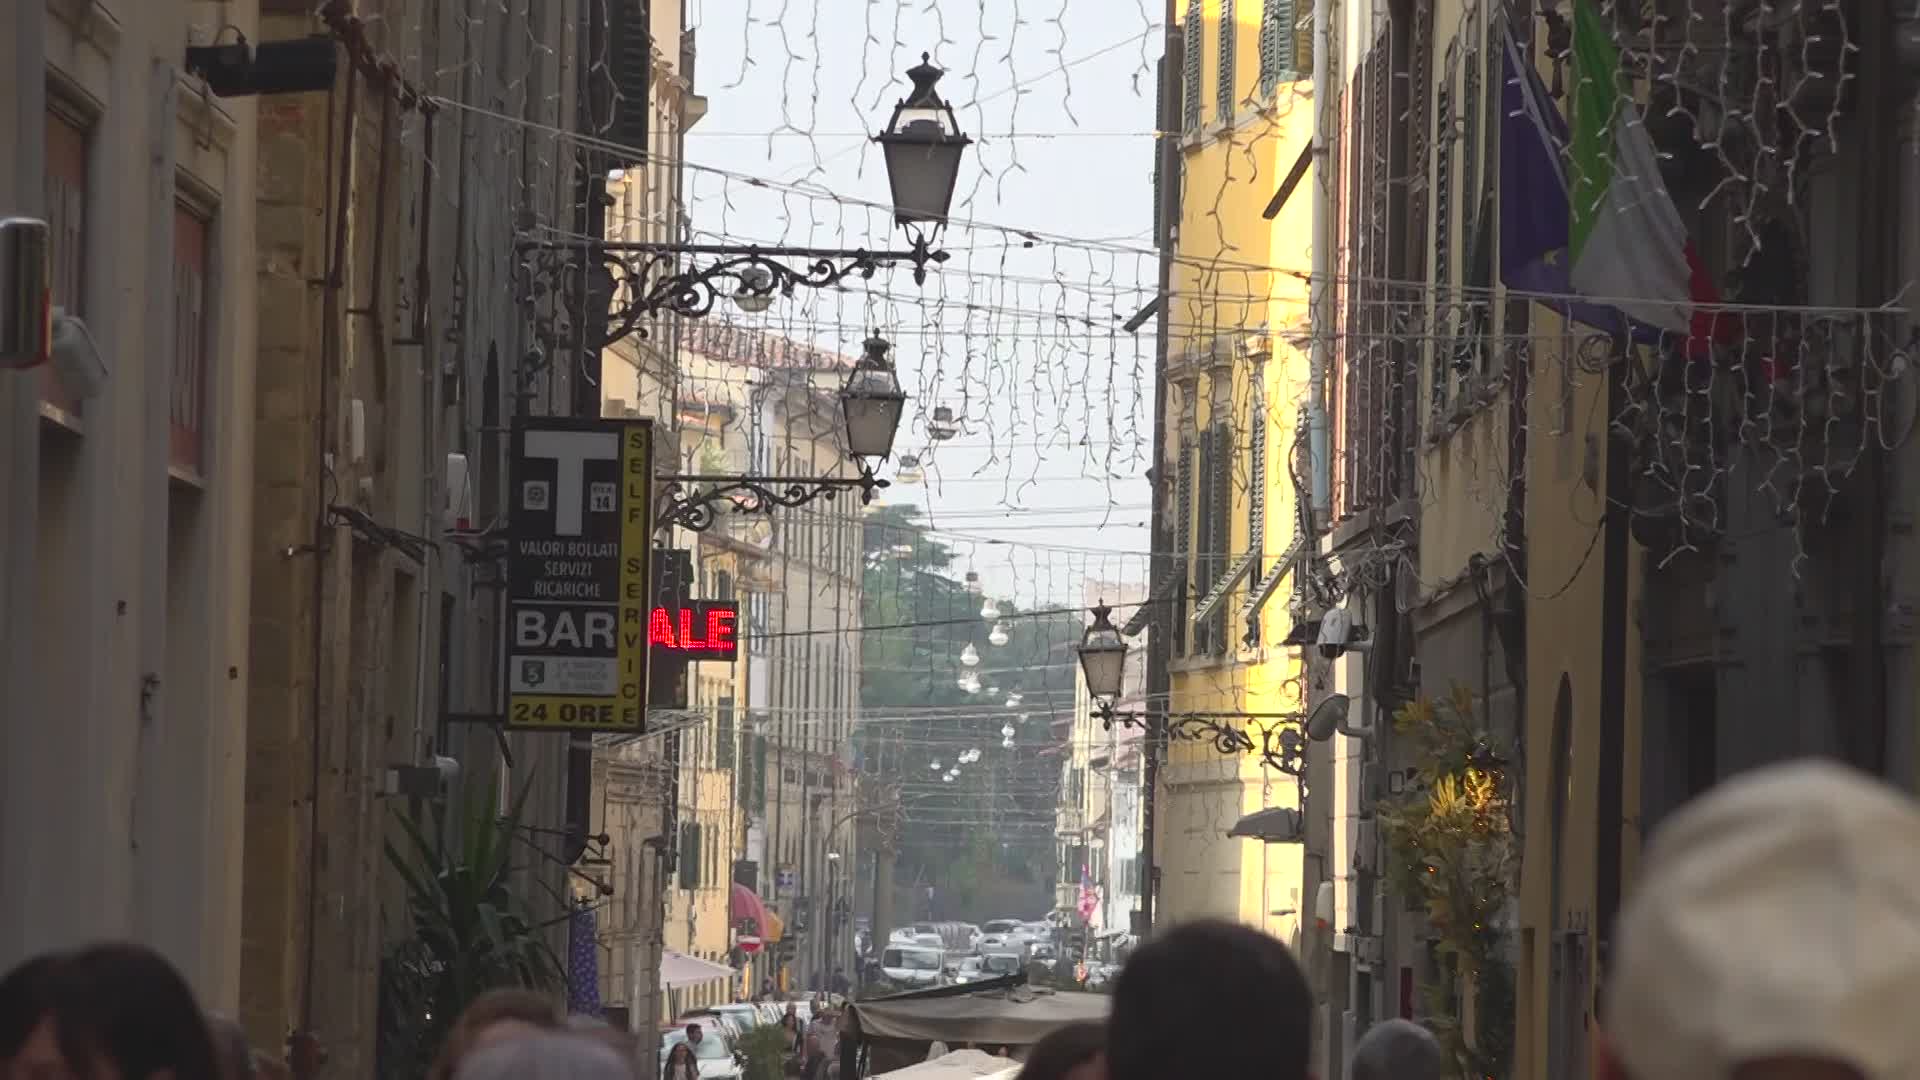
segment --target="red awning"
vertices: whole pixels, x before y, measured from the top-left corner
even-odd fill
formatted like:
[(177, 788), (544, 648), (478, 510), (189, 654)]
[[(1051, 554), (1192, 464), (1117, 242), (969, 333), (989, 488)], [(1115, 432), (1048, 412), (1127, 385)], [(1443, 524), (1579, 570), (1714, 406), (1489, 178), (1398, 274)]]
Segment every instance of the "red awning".
[(754, 891), (743, 884), (737, 882), (732, 885), (730, 900), (730, 922), (736, 926), (744, 920), (751, 920), (761, 933), (766, 933), (769, 928), (764, 909), (760, 899)]

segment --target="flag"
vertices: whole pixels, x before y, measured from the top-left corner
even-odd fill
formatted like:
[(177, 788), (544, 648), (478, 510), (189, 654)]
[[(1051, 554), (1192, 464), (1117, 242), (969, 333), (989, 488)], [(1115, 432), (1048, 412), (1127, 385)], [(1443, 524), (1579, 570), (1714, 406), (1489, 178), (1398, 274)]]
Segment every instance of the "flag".
[[(1577, 298), (1582, 294), (1602, 299), (1646, 294), (1644, 284), (1598, 292), (1576, 286), (1570, 249), (1575, 216), (1564, 159), (1572, 138), (1531, 60), (1523, 54), (1509, 27), (1503, 29), (1502, 127), (1500, 133), (1500, 238), (1502, 283), (1517, 291), (1567, 298), (1551, 305), (1569, 319), (1609, 334), (1655, 345), (1674, 328), (1671, 316), (1665, 323), (1644, 320), (1640, 313)], [(1678, 217), (1655, 172), (1653, 182), (1676, 222)], [(1695, 337), (1691, 315), (1679, 324), (1679, 333)], [(1694, 344), (1695, 350), (1704, 347), (1708, 336), (1701, 334)], [(1605, 101), (1612, 105), (1612, 83), (1608, 82)], [(1635, 124), (1634, 130), (1643, 142), (1646, 133)], [(1729, 324), (1711, 328), (1723, 332), (1733, 328)]]
[(1569, 259), (1574, 292), (1613, 305), (1636, 322), (1688, 339), (1690, 352), (1719, 336), (1730, 336), (1732, 325), (1716, 326), (1714, 311), (1702, 309), (1721, 301), (1661, 177), (1657, 153), (1634, 102), (1618, 93), (1619, 53), (1592, 0), (1574, 0), (1573, 87), (1571, 95)]
[(569, 1014), (597, 1017), (602, 1013), (599, 993), (597, 923), (595, 908), (581, 905), (569, 920), (568, 1004)]
[(1080, 891), (1078, 901), (1078, 910), (1084, 920), (1090, 919), (1093, 913), (1098, 907), (1098, 897), (1087, 866), (1083, 863), (1081, 871)]

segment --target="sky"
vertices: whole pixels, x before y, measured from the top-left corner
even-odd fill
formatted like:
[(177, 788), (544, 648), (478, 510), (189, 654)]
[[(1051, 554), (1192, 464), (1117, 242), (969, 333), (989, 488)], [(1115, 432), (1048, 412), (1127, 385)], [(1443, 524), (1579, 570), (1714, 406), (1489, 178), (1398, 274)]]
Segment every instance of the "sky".
[[(1082, 578), (1142, 581), (1146, 575), (1154, 324), (1130, 333), (1120, 325), (1149, 301), (1157, 270), (1151, 246), (1154, 65), (1161, 50), (1157, 0), (1014, 0), (687, 0), (699, 50), (694, 89), (709, 99), (709, 114), (687, 135), (688, 191), (695, 242), (831, 247), (905, 247), (890, 221), (885, 170), (869, 135), (883, 127), (923, 50), (948, 73), (939, 86), (976, 142), (965, 162), (943, 246), (952, 256), (921, 288), (900, 268), (838, 290), (803, 291), (759, 316), (727, 313), (733, 321), (855, 355), (870, 329), (889, 339), (910, 401), (887, 476), (907, 453), (927, 466), (924, 484), (894, 486), (883, 498), (918, 503), (988, 590), (1028, 606), (1080, 600)], [(927, 434), (932, 411), (944, 405), (960, 419), (960, 434), (937, 444)]]

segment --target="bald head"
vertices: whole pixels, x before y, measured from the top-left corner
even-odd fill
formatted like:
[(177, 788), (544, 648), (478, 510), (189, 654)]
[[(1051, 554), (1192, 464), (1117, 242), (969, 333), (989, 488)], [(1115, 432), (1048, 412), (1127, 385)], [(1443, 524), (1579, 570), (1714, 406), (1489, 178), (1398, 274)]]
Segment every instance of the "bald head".
[(1406, 1020), (1396, 1018), (1376, 1024), (1364, 1034), (1355, 1047), (1351, 1071), (1352, 1080), (1439, 1080), (1442, 1074), (1442, 1054), (1437, 1039), (1426, 1028)]

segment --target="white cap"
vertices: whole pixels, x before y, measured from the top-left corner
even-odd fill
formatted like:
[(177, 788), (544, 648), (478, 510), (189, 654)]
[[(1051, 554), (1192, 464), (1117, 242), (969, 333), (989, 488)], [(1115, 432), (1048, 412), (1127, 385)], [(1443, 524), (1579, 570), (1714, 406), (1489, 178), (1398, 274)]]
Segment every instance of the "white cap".
[(1758, 769), (1725, 782), (1676, 813), (1657, 830), (1643, 859), (1635, 891), (1620, 913), (1603, 1023), (1611, 1047), (1633, 1080), (1712, 1080), (1747, 1062), (1784, 1055), (1851, 1064), (1868, 1080), (1920, 1080), (1920, 1021), (1915, 1020), (1920, 983), (1920, 803), (1861, 772), (1832, 763), (1809, 760)]

